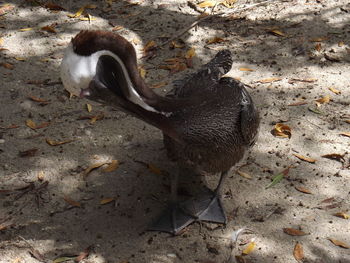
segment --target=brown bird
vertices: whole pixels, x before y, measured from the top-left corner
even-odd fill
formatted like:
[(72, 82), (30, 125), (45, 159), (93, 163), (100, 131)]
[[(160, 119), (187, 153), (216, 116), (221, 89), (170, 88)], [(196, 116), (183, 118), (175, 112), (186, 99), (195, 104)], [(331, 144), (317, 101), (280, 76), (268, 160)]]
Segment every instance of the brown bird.
[(197, 72), (176, 83), (174, 89), (165, 97), (158, 95), (149, 88), (138, 73), (136, 53), (131, 43), (119, 35), (110, 32), (100, 31), (81, 31), (72, 41), (67, 49), (61, 65), (61, 77), (66, 89), (75, 94), (79, 93), (82, 97), (116, 106), (128, 113), (160, 129), (164, 136), (164, 144), (170, 158), (178, 162), (180, 167), (190, 168), (197, 173), (221, 174), (218, 185), (214, 191), (182, 202), (178, 202), (177, 194), (178, 174), (171, 174), (171, 196), (168, 208), (160, 218), (151, 225), (150, 230), (157, 230), (176, 234), (194, 221), (207, 221), (219, 223), (226, 223), (226, 217), (220, 199), (220, 191), (231, 168), (241, 160), (246, 152), (255, 142), (257, 137), (259, 124), (259, 115), (247, 90), (247, 86), (237, 80), (227, 77), (222, 77), (231, 69), (232, 63), (231, 53), (228, 49), (220, 51), (209, 63), (205, 65)]

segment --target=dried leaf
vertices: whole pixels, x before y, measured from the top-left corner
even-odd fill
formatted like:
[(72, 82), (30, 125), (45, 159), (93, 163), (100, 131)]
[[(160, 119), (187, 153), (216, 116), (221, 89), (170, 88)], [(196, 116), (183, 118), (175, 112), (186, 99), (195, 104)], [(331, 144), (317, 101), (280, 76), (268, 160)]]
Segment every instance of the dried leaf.
[(24, 32), (33, 30), (33, 28), (23, 28), (18, 31)]
[(289, 126), (282, 123), (277, 123), (272, 131), (273, 135), (279, 137), (287, 138), (291, 138), (291, 128)]
[(340, 133), (340, 135), (348, 137), (350, 137), (350, 132), (344, 132)]
[(236, 0), (226, 0), (220, 3), (221, 4), (228, 8), (233, 8), (235, 3), (238, 1)]
[(138, 68), (140, 76), (144, 79), (146, 75), (146, 70), (141, 66), (138, 67)]
[(295, 189), (300, 192), (307, 194), (312, 194), (312, 192), (308, 189), (303, 187), (297, 186), (296, 185)]
[(107, 204), (112, 202), (116, 199), (114, 198), (104, 198), (106, 199), (102, 199), (100, 202), (101, 205)]
[(308, 102), (303, 100), (293, 103), (287, 105), (289, 106), (298, 106), (308, 104)]
[(296, 82), (301, 82), (312, 83), (318, 80), (314, 78), (302, 79), (298, 79), (292, 78), (294, 79), (290, 79), (288, 82), (288, 83), (292, 84)]
[(338, 43), (338, 47), (340, 47), (344, 46), (344, 42), (343, 41), (339, 41)]
[(109, 162), (99, 162), (101, 163), (96, 163), (92, 165), (83, 171), (82, 176), (86, 176), (92, 171), (108, 163)]
[(11, 69), (10, 70), (14, 69), (14, 65), (9, 63), (3, 62), (5, 63), (1, 63), (1, 66), (7, 69)]
[(286, 34), (280, 30), (276, 29), (271, 29), (273, 30), (268, 30), (268, 32), (274, 35), (279, 36), (286, 36)]
[(310, 39), (310, 42), (323, 42), (323, 41), (328, 39), (328, 37), (316, 37), (318, 38), (314, 38)]
[(243, 255), (247, 255), (251, 253), (254, 249), (256, 247), (256, 243), (254, 242), (250, 242), (248, 245), (242, 252)]
[(153, 89), (161, 88), (167, 85), (169, 83), (165, 82), (160, 82), (162, 83), (155, 84), (150, 87)]
[(345, 120), (346, 123), (350, 124), (350, 120)]
[(157, 47), (157, 45), (155, 41), (153, 40), (152, 40), (148, 42), (143, 49), (144, 52), (148, 52), (148, 51)]
[(56, 4), (49, 2), (45, 4), (44, 3), (44, 7), (50, 10), (55, 11), (62, 11), (66, 10), (62, 7)]
[(195, 48), (193, 47), (189, 49), (186, 53), (185, 58), (188, 59), (193, 58), (195, 55)]
[(51, 26), (45, 26), (41, 28), (41, 29), (50, 33), (57, 33), (57, 32), (54, 27), (54, 25), (49, 25)]
[(0, 38), (0, 46), (4, 44), (4, 42), (3, 38)]
[(346, 243), (332, 238), (328, 238), (334, 245), (347, 249), (349, 249), (350, 247), (350, 245), (346, 244)]
[(297, 242), (294, 248), (293, 254), (294, 258), (298, 261), (300, 261), (304, 259), (304, 251), (302, 245), (298, 242)]
[(60, 141), (56, 141), (46, 138), (46, 141), (49, 145), (54, 146), (62, 145), (68, 143), (75, 141), (71, 139), (70, 140)]
[(240, 71), (253, 71), (255, 70), (248, 68), (246, 68), (242, 67), (244, 68), (239, 68)]
[(317, 108), (309, 107), (308, 106), (308, 110), (312, 112), (318, 114), (322, 114), (320, 115), (325, 114)]
[(317, 43), (315, 46), (315, 50), (319, 52), (321, 51), (322, 47), (321, 43)]
[(116, 26), (112, 28), (112, 31), (118, 31), (124, 28), (123, 26)]
[(268, 83), (270, 83), (282, 80), (281, 78), (274, 77), (272, 78), (268, 78), (256, 81), (263, 84)]
[(22, 57), (15, 57), (14, 59), (18, 61), (26, 61), (26, 59)]
[(291, 167), (286, 168), (288, 169), (283, 170), (283, 171), (272, 178), (273, 179), (271, 183), (266, 186), (265, 189), (267, 189), (277, 184), (286, 176), (287, 176)]
[(183, 48), (186, 46), (184, 44), (180, 44), (175, 41), (172, 41), (170, 44), (170, 48), (174, 49), (175, 48)]
[(5, 3), (7, 4), (2, 4), (0, 7), (0, 16), (4, 15), (5, 14), (11, 10), (15, 8), (15, 6), (11, 4)]
[(333, 214), (338, 217), (340, 217), (344, 219), (350, 219), (350, 215), (343, 212), (340, 212)]
[(112, 160), (110, 164), (105, 168), (101, 171), (106, 172), (111, 172), (116, 170), (119, 166), (119, 161), (117, 160)]
[(237, 170), (237, 173), (241, 176), (247, 179), (252, 179), (252, 176), (246, 173), (239, 170)]
[(326, 203), (330, 203), (334, 201), (335, 199), (335, 197), (331, 197), (326, 199), (325, 199), (320, 202), (321, 204)]
[(326, 104), (330, 102), (331, 97), (329, 95), (325, 95), (327, 96), (322, 97), (319, 99), (315, 100), (316, 103), (318, 107), (322, 104)]
[(29, 120), (26, 120), (26, 125), (30, 128), (35, 130), (36, 129), (44, 128), (50, 125), (50, 122), (44, 122), (38, 125), (33, 121), (31, 119), (27, 119)]
[(29, 98), (33, 101), (44, 104), (48, 104), (50, 102), (48, 100), (42, 99), (35, 96), (30, 95)]
[(308, 234), (300, 230), (292, 228), (283, 228), (284, 233), (285, 233), (292, 236), (303, 236)]
[(332, 160), (336, 160), (343, 163), (344, 162), (345, 162), (344, 156), (346, 155), (344, 153), (343, 155), (334, 153), (332, 154), (330, 154), (322, 155), (323, 158), (327, 158)]
[(315, 159), (308, 157), (298, 154), (292, 154), (301, 160), (304, 161), (311, 163), (315, 163), (316, 161)]
[(151, 163), (147, 165), (148, 169), (153, 173), (158, 175), (162, 175), (162, 171), (157, 167), (153, 164), (152, 165)]
[(208, 0), (210, 1), (204, 1), (196, 5), (199, 7), (202, 8), (210, 7), (213, 7), (217, 4), (216, 1), (212, 1)]
[(33, 149), (29, 149), (24, 151), (20, 151), (19, 154), (20, 157), (31, 157), (35, 156), (36, 152), (37, 154), (38, 148), (31, 148)]
[(80, 17), (85, 10), (85, 6), (81, 7), (75, 14), (68, 14), (68, 17), (72, 18), (76, 18)]
[(88, 103), (87, 102), (86, 107), (88, 112), (91, 112), (92, 110), (92, 105)]
[(338, 95), (341, 94), (341, 91), (337, 90), (336, 88), (330, 87), (329, 90)]
[(66, 202), (72, 206), (77, 207), (81, 207), (81, 204), (78, 202), (72, 199), (67, 196), (64, 196), (63, 198)]
[(227, 41), (222, 38), (218, 37), (213, 37), (215, 38), (212, 38), (206, 41), (207, 45), (213, 44), (215, 43), (219, 43)]

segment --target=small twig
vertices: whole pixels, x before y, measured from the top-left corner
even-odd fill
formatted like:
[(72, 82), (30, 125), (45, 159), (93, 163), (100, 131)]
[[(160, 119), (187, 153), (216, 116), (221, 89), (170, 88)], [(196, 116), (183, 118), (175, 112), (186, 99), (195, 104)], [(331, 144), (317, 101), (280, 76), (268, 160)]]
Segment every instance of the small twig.
[[(186, 32), (200, 23), (210, 18), (216, 17), (219, 16), (226, 17), (231, 15), (237, 13), (259, 6), (264, 5), (270, 2), (275, 2), (280, 0), (268, 0), (266, 1), (249, 5), (243, 8), (233, 10), (233, 11), (227, 13), (223, 13), (211, 14), (204, 17), (200, 17), (195, 20), (192, 24), (182, 30), (177, 34), (173, 37), (161, 44), (160, 47), (163, 47), (169, 43), (185, 34)], [(215, 7), (214, 5), (214, 8), (211, 10), (213, 11)]]

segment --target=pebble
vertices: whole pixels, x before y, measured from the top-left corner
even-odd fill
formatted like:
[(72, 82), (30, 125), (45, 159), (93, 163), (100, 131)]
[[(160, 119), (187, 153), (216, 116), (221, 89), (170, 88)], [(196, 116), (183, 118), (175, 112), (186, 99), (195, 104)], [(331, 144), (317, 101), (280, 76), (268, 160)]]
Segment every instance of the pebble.
[(0, 144), (6, 143), (5, 142), (5, 140), (4, 139), (0, 139)]

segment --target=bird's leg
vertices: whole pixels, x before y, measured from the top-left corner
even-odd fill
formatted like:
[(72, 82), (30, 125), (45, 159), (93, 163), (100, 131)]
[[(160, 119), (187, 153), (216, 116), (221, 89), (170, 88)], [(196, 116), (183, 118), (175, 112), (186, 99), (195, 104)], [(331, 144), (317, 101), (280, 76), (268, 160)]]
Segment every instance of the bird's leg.
[(218, 184), (215, 190), (208, 195), (204, 194), (198, 197), (184, 202), (180, 205), (186, 212), (190, 214), (194, 217), (199, 221), (206, 221), (226, 224), (226, 216), (221, 203), (220, 196), (221, 188), (222, 190), (224, 180), (228, 177), (228, 171), (226, 171), (221, 173), (221, 176)]
[(190, 224), (195, 221), (195, 218), (181, 209), (178, 203), (178, 195), (177, 191), (178, 185), (178, 173), (171, 174), (171, 193), (169, 206), (166, 210), (157, 221), (148, 228), (148, 230), (155, 231), (159, 231), (171, 233), (175, 235), (177, 234), (184, 228)]

